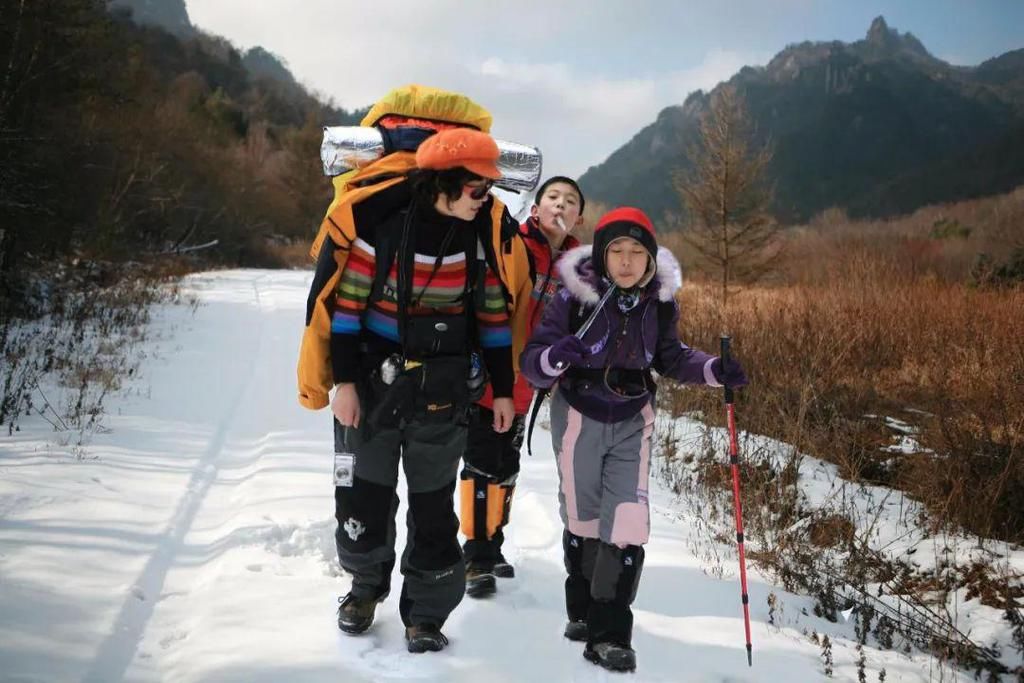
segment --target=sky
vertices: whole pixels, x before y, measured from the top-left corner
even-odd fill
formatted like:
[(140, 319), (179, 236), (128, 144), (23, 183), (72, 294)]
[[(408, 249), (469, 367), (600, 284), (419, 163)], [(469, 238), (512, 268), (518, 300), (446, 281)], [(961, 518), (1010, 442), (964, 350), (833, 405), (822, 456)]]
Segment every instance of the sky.
[(1017, 0), (716, 0), (647, 1), (643, 0), (533, 0), (468, 2), (453, 0), (366, 2), (325, 0), (185, 0), (193, 25), (227, 38), (242, 50), (259, 45), (283, 58), (300, 83), (349, 110), (368, 105), (395, 87), (413, 82), (462, 92), (489, 109), (495, 118), (492, 133), (499, 138), (541, 148), (545, 173), (577, 176), (602, 161), (652, 121), (664, 107), (681, 104), (692, 90), (712, 88), (746, 65), (764, 65), (789, 43), (862, 39), (875, 16), (883, 15), (890, 27), (916, 35), (933, 55), (955, 64), (972, 65), (1024, 45), (1024, 2)]

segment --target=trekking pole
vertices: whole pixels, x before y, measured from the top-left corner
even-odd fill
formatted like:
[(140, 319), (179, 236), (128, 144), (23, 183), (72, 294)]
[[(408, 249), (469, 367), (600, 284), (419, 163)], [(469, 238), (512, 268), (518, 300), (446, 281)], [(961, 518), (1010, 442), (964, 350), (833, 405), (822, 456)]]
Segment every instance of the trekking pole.
[(577, 338), (582, 339), (594, 322), (608, 300), (618, 289), (614, 283), (611, 283), (596, 305), (593, 311), (574, 334)]
[[(736, 534), (738, 549), (741, 590), (741, 598), (743, 609), (748, 666), (752, 666), (752, 649), (750, 629), (749, 606), (749, 600), (746, 577), (744, 537), (743, 530), (738, 446), (732, 388), (725, 384), (724, 393), (729, 435), (729, 452), (733, 487)], [(724, 335), (720, 337), (722, 366), (724, 371), (730, 361), (731, 338)]]

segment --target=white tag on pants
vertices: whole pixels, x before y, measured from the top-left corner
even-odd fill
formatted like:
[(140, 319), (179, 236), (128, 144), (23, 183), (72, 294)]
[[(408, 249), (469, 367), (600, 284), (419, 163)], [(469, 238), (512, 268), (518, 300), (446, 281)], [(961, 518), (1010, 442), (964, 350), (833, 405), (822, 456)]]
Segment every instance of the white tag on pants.
[(333, 473), (334, 481), (334, 485), (340, 487), (351, 487), (353, 484), (355, 455), (351, 453), (340, 453), (336, 452), (334, 455), (334, 468)]

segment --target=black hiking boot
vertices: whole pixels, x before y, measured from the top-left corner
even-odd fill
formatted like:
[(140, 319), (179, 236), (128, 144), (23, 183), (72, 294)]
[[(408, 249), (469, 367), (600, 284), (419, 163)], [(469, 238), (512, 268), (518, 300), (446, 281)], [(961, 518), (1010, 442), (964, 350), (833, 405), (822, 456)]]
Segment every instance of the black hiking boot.
[(356, 597), (351, 592), (339, 599), (338, 618), (338, 626), (340, 630), (348, 634), (354, 635), (363, 633), (372, 625), (374, 618), (376, 605), (384, 598), (366, 600)]
[(602, 642), (592, 646), (588, 645), (582, 654), (586, 659), (610, 671), (627, 672), (635, 671), (636, 665), (636, 656), (634, 650), (614, 643)]
[(588, 625), (585, 620), (571, 620), (565, 625), (564, 635), (568, 640), (579, 642), (588, 640), (589, 632)]
[(466, 574), (466, 594), (474, 598), (481, 598), (493, 595), (496, 591), (496, 583), (494, 571), (488, 567), (478, 563), (472, 562), (467, 565)]
[(405, 636), (407, 641), (407, 648), (410, 653), (422, 653), (430, 651), (434, 652), (441, 651), (448, 644), (448, 640), (436, 625), (427, 623), (410, 626), (406, 628)]
[(497, 559), (494, 564), (493, 572), (496, 577), (503, 578), (514, 578), (515, 574), (515, 570), (514, 568), (499, 551)]

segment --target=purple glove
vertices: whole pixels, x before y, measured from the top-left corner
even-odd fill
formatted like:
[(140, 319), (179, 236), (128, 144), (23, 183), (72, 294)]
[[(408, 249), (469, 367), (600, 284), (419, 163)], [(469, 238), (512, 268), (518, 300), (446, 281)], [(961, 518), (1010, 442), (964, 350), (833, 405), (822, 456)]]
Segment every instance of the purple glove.
[(548, 355), (549, 362), (557, 368), (561, 369), (574, 364), (581, 364), (586, 356), (586, 347), (580, 339), (573, 335), (569, 335), (559, 340), (549, 348)]
[(716, 358), (711, 365), (711, 370), (717, 382), (722, 385), (733, 388), (745, 386), (749, 383), (748, 379), (740, 363), (731, 356), (727, 367), (723, 368), (723, 363), (721, 358)]

